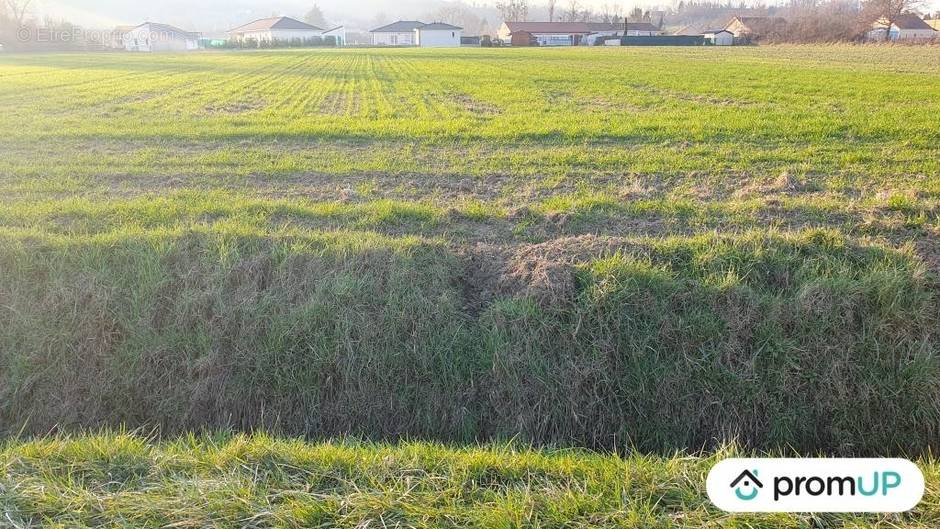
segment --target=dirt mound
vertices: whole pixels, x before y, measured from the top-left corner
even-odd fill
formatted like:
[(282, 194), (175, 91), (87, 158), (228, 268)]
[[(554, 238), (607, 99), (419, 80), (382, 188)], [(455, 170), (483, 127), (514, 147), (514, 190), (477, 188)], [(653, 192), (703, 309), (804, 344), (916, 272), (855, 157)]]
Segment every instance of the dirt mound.
[(494, 300), (505, 297), (527, 297), (546, 307), (551, 306), (564, 307), (572, 302), (576, 294), (575, 270), (578, 265), (613, 253), (630, 245), (625, 238), (583, 235), (571, 237), (565, 237), (538, 244), (522, 244), (511, 246), (502, 246), (480, 243), (461, 253), (464, 262), (463, 287), (468, 312), (476, 314)]

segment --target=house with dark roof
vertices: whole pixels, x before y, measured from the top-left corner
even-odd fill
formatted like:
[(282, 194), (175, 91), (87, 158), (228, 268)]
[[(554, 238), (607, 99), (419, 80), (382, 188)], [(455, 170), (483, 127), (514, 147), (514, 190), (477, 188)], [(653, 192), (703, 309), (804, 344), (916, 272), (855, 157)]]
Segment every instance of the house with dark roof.
[(198, 49), (199, 33), (187, 31), (167, 24), (148, 22), (142, 24), (124, 32), (120, 37), (127, 51), (152, 52), (189, 51)]
[(709, 29), (701, 31), (704, 38), (704, 42), (707, 44), (719, 46), (730, 46), (734, 44), (734, 37), (732, 32), (726, 29)]
[(733, 34), (734, 38), (752, 42), (769, 41), (778, 40), (784, 37), (787, 26), (787, 20), (781, 17), (761, 16), (734, 16), (723, 29), (729, 31)]
[(441, 22), (426, 23), (419, 21), (399, 21), (371, 30), (373, 46), (408, 46), (431, 47), (457, 47), (461, 46), (462, 28)]
[(398, 21), (393, 23), (371, 30), (372, 40), (373, 45), (380, 46), (412, 46), (416, 45), (417, 37), (416, 30), (426, 24), (419, 21)]
[[(277, 42), (293, 42), (298, 41), (307, 42), (315, 38), (323, 38), (326, 30), (286, 16), (278, 16), (256, 20), (232, 29), (228, 33), (234, 41), (240, 42), (251, 41), (259, 43), (266, 42), (270, 43)], [(334, 31), (342, 29), (337, 27)]]
[(885, 19), (876, 20), (867, 35), (869, 40), (878, 41), (913, 41), (917, 40), (926, 41), (940, 39), (940, 33), (932, 26), (915, 14), (903, 14), (890, 23)]
[(463, 28), (440, 22), (436, 22), (423, 25), (415, 29), (416, 37), (416, 44), (420, 47), (460, 47)]

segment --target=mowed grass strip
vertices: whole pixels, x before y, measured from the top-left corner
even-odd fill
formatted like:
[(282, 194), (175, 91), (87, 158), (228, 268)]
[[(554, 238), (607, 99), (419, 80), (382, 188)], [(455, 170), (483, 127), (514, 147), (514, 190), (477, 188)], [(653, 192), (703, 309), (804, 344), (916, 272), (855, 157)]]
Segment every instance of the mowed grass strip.
[(431, 443), (405, 442), (393, 445), (365, 443), (353, 440), (317, 443), (274, 438), (266, 435), (203, 435), (160, 441), (125, 433), (108, 433), (6, 441), (0, 448), (0, 506), (5, 524), (15, 527), (45, 526), (79, 528), (120, 527), (268, 527), (305, 528), (324, 527), (507, 528), (526, 527), (615, 528), (721, 528), (758, 529), (828, 527), (883, 527), (930, 528), (938, 523), (940, 468), (932, 458), (917, 461), (926, 476), (927, 492), (921, 504), (913, 511), (898, 515), (794, 515), (786, 514), (734, 515), (715, 510), (705, 495), (705, 476), (716, 460), (741, 454), (729, 447), (705, 456), (606, 455), (579, 450), (537, 450), (514, 444), (495, 444), (457, 448)]

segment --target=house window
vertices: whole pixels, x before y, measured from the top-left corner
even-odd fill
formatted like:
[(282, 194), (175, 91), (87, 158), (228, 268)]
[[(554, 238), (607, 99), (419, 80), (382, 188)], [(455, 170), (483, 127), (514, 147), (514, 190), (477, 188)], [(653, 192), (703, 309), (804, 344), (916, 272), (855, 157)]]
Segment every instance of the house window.
[(396, 35), (392, 35), (390, 38), (390, 40), (391, 44), (395, 45), (398, 44), (398, 36)]
[(452, 32), (452, 38), (455, 38), (455, 32)]

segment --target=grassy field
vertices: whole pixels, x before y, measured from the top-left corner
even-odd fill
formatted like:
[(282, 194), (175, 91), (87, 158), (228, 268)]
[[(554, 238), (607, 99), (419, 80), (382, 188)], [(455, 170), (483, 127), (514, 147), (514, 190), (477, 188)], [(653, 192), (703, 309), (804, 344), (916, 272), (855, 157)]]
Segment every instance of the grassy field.
[(456, 448), (424, 443), (372, 444), (350, 441), (319, 444), (277, 440), (262, 435), (195, 437), (157, 443), (132, 435), (110, 434), (5, 443), (0, 450), (0, 509), (5, 527), (68, 527), (203, 528), (207, 527), (358, 528), (368, 527), (473, 528), (715, 528), (761, 529), (842, 527), (931, 528), (940, 523), (940, 466), (933, 460), (920, 460), (929, 488), (919, 508), (903, 515), (731, 515), (712, 508), (704, 493), (705, 475), (717, 459), (736, 454), (728, 448), (708, 457), (611, 456), (574, 450), (556, 451), (526, 449), (507, 444)]
[(806, 46), (762, 48), (357, 50), (197, 53), (181, 55), (82, 54), (0, 55), (0, 427), (7, 434), (130, 424), (175, 433), (201, 428), (267, 431), (313, 437), (353, 435), (389, 441), (404, 437), (460, 443), (516, 438), (530, 444), (669, 454), (736, 441), (746, 449), (855, 454), (922, 454), (940, 448), (940, 298), (940, 48)]

